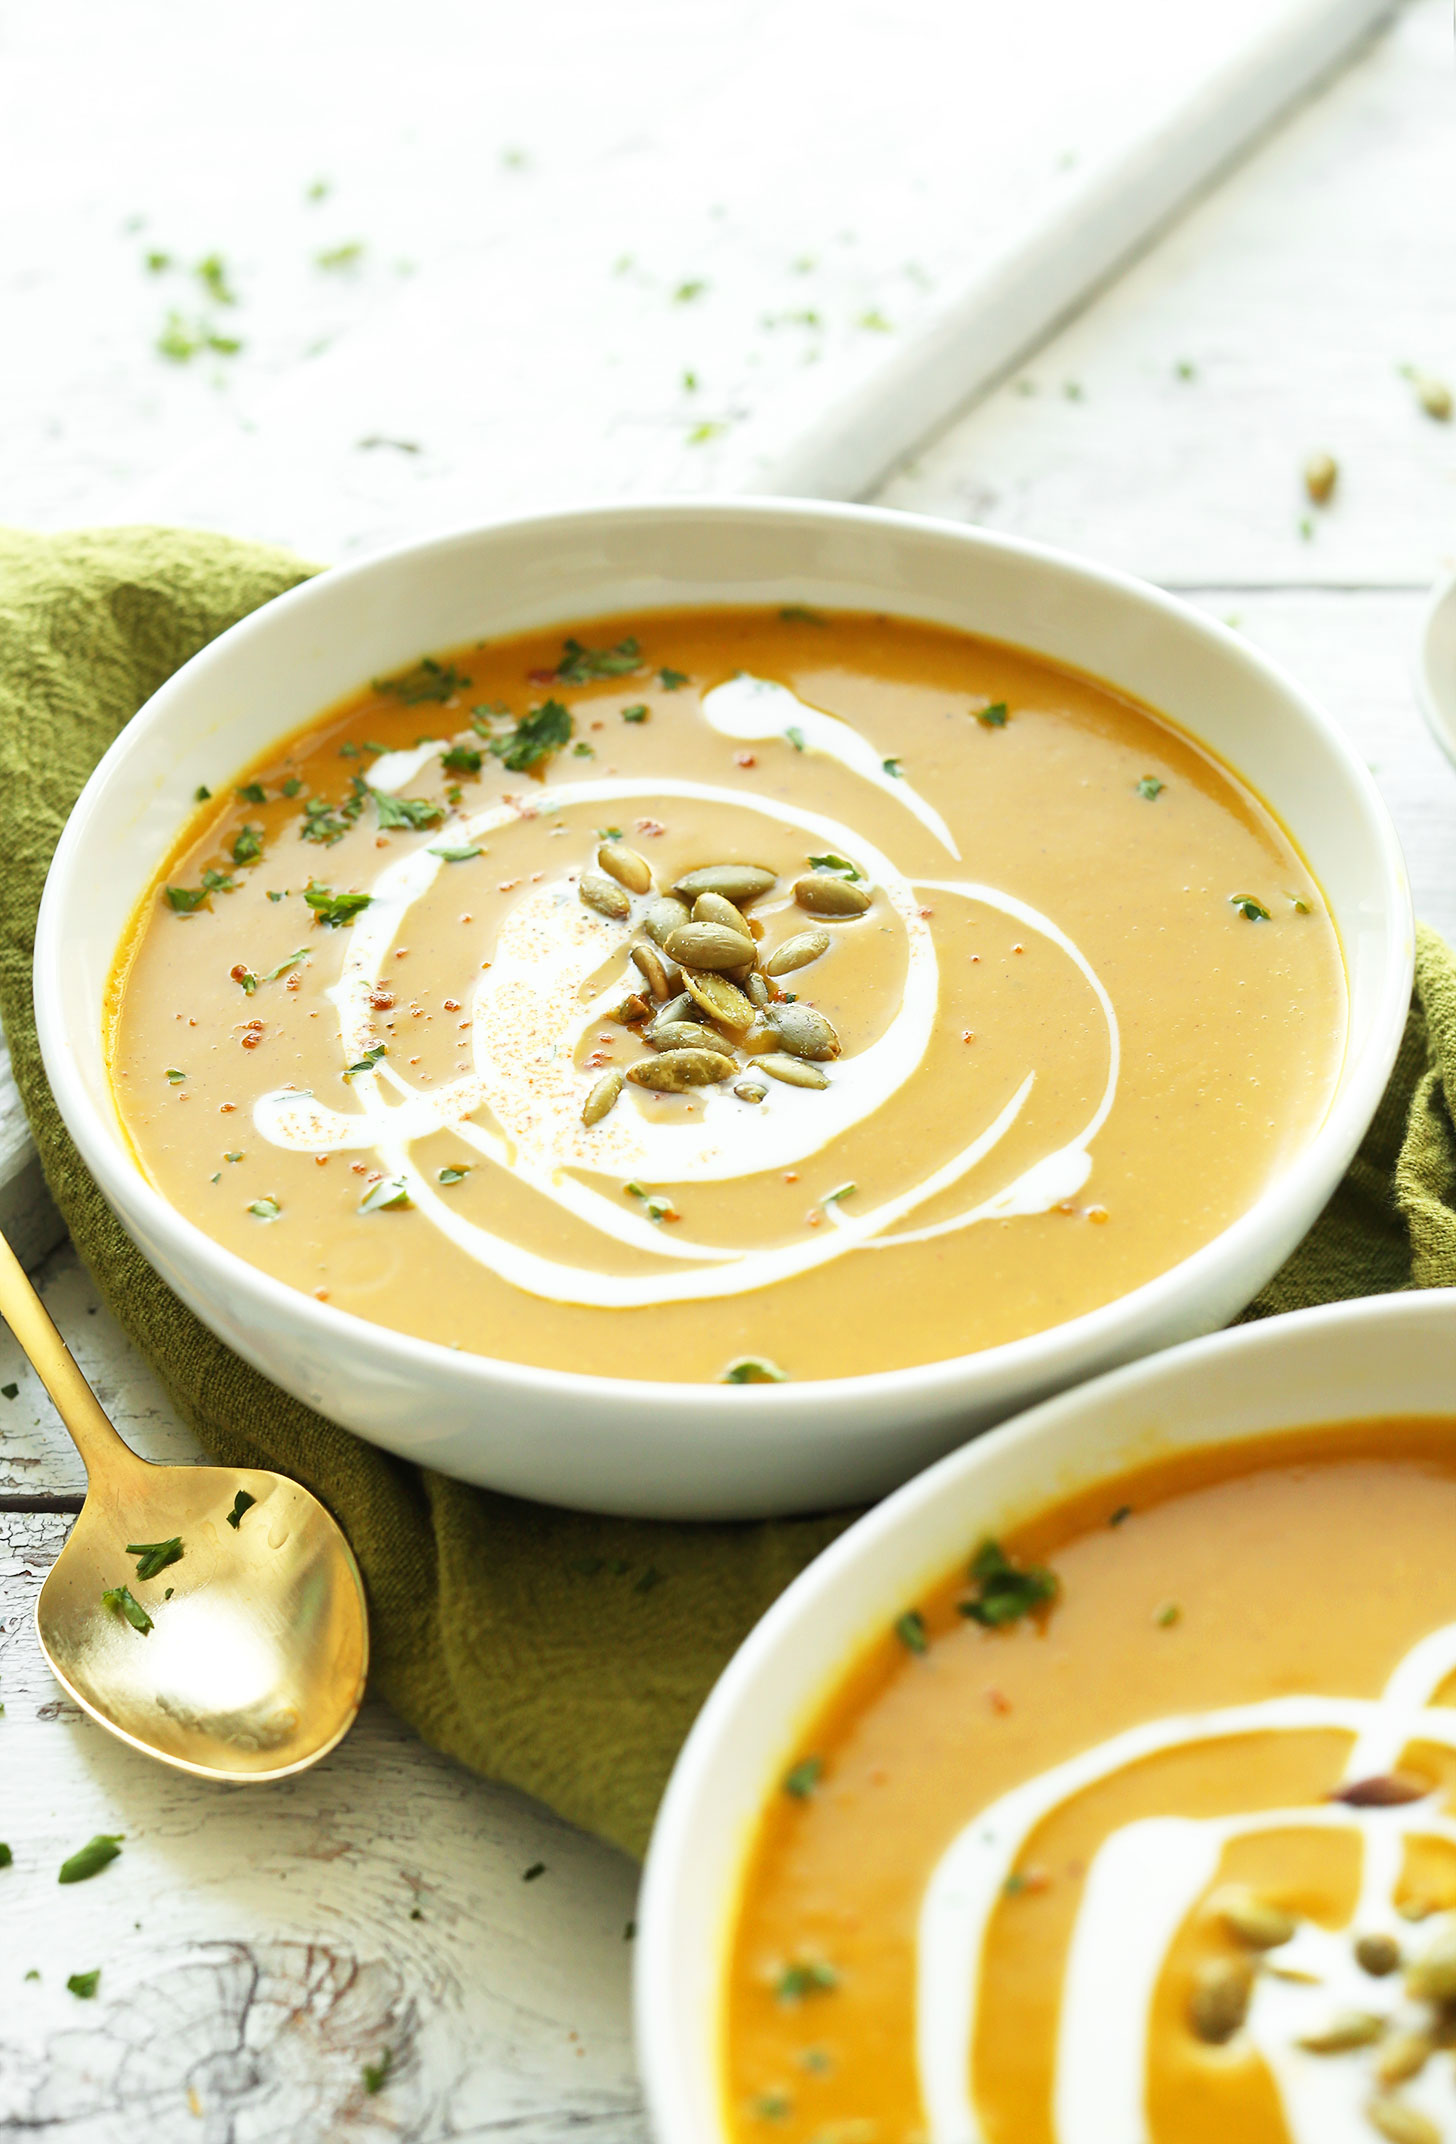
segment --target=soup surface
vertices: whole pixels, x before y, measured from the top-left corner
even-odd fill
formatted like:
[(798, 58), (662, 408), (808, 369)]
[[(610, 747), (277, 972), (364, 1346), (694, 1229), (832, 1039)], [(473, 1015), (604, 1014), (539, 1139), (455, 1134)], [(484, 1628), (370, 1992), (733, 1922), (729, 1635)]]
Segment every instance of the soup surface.
[(752, 1849), (729, 1969), (726, 2038), (728, 2128), (735, 2139), (854, 2144), (1280, 2144), (1434, 2144), (1456, 2137), (1456, 1816), (1456, 1422), (1419, 1420), (1350, 1425), (1184, 1454), (1053, 1509), (1003, 1544), (968, 1544), (969, 1566), (905, 1611), (807, 1730)]
[(1347, 1008), (1339, 948), (1317, 886), (1275, 819), (1228, 771), (1164, 720), (1103, 686), (1012, 650), (913, 622), (792, 610), (659, 613), (456, 650), (377, 683), (208, 797), (137, 916), (111, 992), (109, 1051), (117, 1104), (144, 1168), (167, 1199), (221, 1243), (299, 1289), (413, 1335), (516, 1361), (644, 1379), (824, 1378), (933, 1361), (1021, 1337), (1116, 1298), (1200, 1247), (1242, 1212), (1322, 1120), (1342, 1056)]

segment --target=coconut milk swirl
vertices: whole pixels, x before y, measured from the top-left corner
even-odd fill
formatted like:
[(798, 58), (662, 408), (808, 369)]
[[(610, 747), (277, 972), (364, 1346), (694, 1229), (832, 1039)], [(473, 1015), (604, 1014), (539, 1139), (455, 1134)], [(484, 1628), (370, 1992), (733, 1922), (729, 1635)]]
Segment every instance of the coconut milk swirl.
[[(1400, 1975), (1372, 1979), (1354, 1962), (1352, 1935), (1396, 1935), (1403, 1951), (1421, 1950), (1456, 1914), (1433, 1918), (1414, 1931), (1394, 1907), (1407, 1839), (1456, 1841), (1456, 1826), (1434, 1796), (1395, 1807), (1355, 1807), (1336, 1802), (1213, 1819), (1151, 1818), (1131, 1823), (1108, 1836), (1091, 1864), (1065, 1970), (1055, 2068), (1054, 2133), (1058, 2144), (1149, 2144), (1145, 2099), (1151, 2005), (1170, 1944), (1214, 1879), (1227, 1841), (1266, 1831), (1336, 1830), (1357, 1836), (1363, 1860), (1359, 1898), (1350, 1928), (1332, 1931), (1307, 1921), (1268, 1957), (1281, 1970), (1258, 1974), (1243, 2032), (1266, 2063), (1281, 2101), (1291, 2144), (1372, 2144), (1375, 2133), (1363, 2111), (1372, 2091), (1368, 2061), (1307, 2051), (1298, 2044), (1341, 2013), (1366, 2012), (1399, 2026), (1419, 2023), (1406, 2001)], [(971, 2088), (983, 1945), (992, 1914), (1030, 1834), (1052, 1812), (1098, 1782), (1164, 1751), (1243, 1736), (1337, 1730), (1351, 1736), (1345, 1783), (1392, 1771), (1412, 1741), (1456, 1750), (1456, 1708), (1431, 1702), (1456, 1669), (1456, 1624), (1422, 1639), (1400, 1662), (1379, 1701), (1297, 1695), (1135, 1727), (1026, 1782), (989, 1806), (960, 1833), (935, 1868), (922, 1903), (918, 1933), (917, 2052), (930, 2144), (982, 2144)], [(1441, 2138), (1456, 2138), (1449, 2065), (1435, 2065), (1401, 2087), (1401, 2100), (1429, 2116)]]
[[(799, 1165), (884, 1105), (917, 1071), (933, 1033), (939, 1001), (938, 962), (914, 882), (851, 828), (818, 812), (693, 780), (590, 780), (541, 790), (527, 806), (503, 802), (449, 827), (449, 843), (481, 839), (521, 817), (649, 797), (725, 804), (850, 856), (877, 885), (903, 928), (907, 963), (901, 1002), (882, 1035), (836, 1065), (825, 1092), (779, 1087), (752, 1112), (724, 1092), (700, 1088), (697, 1121), (656, 1122), (628, 1106), (587, 1128), (581, 1104), (597, 1076), (574, 1063), (581, 1037), (622, 997), (626, 948), (652, 897), (636, 898), (620, 923), (585, 907), (568, 880), (528, 888), (506, 915), (472, 1001), (472, 1069), (426, 1095), (383, 1060), (352, 1077), (353, 1112), (340, 1111), (297, 1089), (274, 1090), (255, 1104), (255, 1128), (273, 1144), (300, 1152), (372, 1151), (422, 1214), (457, 1246), (515, 1286), (563, 1302), (615, 1308), (736, 1295), (831, 1262), (857, 1247), (880, 1248), (1010, 1216), (1044, 1212), (1078, 1192), (1092, 1168), (1090, 1147), (1113, 1105), (1120, 1065), (1117, 1020), (1107, 993), (1078, 946), (1048, 918), (1002, 890), (960, 878), (918, 882), (995, 908), (1058, 946), (1089, 984), (1107, 1026), (1108, 1056), (1104, 1093), (1074, 1140), (1042, 1158), (991, 1198), (934, 1227), (898, 1229), (923, 1203), (952, 1187), (997, 1147), (1023, 1109), (1039, 1073), (1033, 1064), (989, 1123), (931, 1175), (870, 1209), (835, 1200), (825, 1211), (832, 1224), (802, 1244), (727, 1250), (664, 1231), (570, 1173), (578, 1170), (651, 1185), (705, 1183)], [(650, 1254), (659, 1271), (621, 1276), (545, 1257), (460, 1216), (412, 1161), (413, 1143), (442, 1128), (611, 1240)], [(704, 696), (703, 716), (727, 736), (761, 738), (798, 730), (804, 751), (829, 754), (896, 798), (959, 860), (946, 824), (908, 782), (886, 775), (878, 750), (849, 724), (807, 706), (778, 685), (740, 677)], [(379, 873), (369, 906), (351, 926), (342, 976), (329, 995), (339, 1014), (341, 1069), (362, 1059), (375, 1038), (368, 996), (409, 913), (443, 867), (438, 829)], [(442, 745), (382, 757), (369, 777), (376, 788), (398, 788)]]

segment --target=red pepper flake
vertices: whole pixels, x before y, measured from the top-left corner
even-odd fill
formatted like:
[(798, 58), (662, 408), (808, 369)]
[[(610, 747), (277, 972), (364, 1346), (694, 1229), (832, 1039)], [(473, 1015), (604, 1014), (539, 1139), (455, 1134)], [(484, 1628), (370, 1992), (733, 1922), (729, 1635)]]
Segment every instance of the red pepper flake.
[(1058, 1203), (1055, 1210), (1064, 1215), (1070, 1216), (1077, 1211), (1074, 1200), (1065, 1200)]
[(315, 1288), (312, 1292), (315, 1298), (321, 1302), (325, 1302), (329, 1300), (330, 1292), (327, 1287), (320, 1286)]
[(527, 671), (527, 681), (538, 686), (544, 686), (553, 684), (558, 681), (555, 669), (543, 669), (539, 668)]
[(462, 913), (458, 920), (463, 924), (469, 924), (472, 920), (471, 914), (467, 913)]
[(363, 1175), (367, 1173), (367, 1164), (357, 1162), (350, 1165), (352, 1172)]
[(225, 1102), (219, 1105), (219, 1113), (235, 1113), (237, 1105), (227, 1102)]
[(383, 848), (388, 846), (388, 837), (382, 835), (378, 835), (375, 842), (376, 848)]
[(1023, 944), (1017, 943), (1012, 946), (1011, 950), (1014, 955), (1021, 955), (1024, 951)]
[(1000, 1689), (993, 1686), (987, 1688), (985, 1695), (990, 1709), (999, 1716), (1005, 1716), (1011, 1713), (1012, 1707), (1011, 1702)]
[(295, 975), (288, 978), (285, 984), (285, 990), (297, 993), (301, 987), (301, 976)]
[(661, 836), (666, 830), (665, 824), (650, 818), (638, 818), (635, 823), (637, 831), (642, 834), (653, 837)]
[(934, 909), (929, 907), (920, 907), (917, 911), (920, 918), (925, 919), (931, 918), (934, 914)]
[[(238, 963), (229, 970), (230, 978), (236, 982), (242, 983), (244, 979), (250, 972), (244, 964)], [(177, 1017), (181, 1017), (180, 1013)]]
[(443, 1000), (443, 1009), (448, 1010), (460, 1010), (460, 1005), (459, 1001), (449, 999)]
[(810, 1208), (805, 1215), (805, 1222), (806, 1226), (813, 1228), (821, 1225), (823, 1218), (822, 1212), (816, 1208)]
[(258, 1030), (245, 1032), (239, 1037), (241, 1047), (248, 1050), (257, 1049), (263, 1038), (263, 1033), (260, 1027)]
[(799, 1181), (799, 1175), (797, 1171), (784, 1171), (783, 1181), (788, 1184), (792, 1184)]
[(317, 1154), (313, 1157), (316, 1166), (326, 1166), (330, 1158), (329, 1154)]
[(1086, 1208), (1086, 1216), (1089, 1221), (1095, 1224), (1105, 1224), (1109, 1218), (1108, 1210), (1103, 1205), (1094, 1205)]
[(503, 893), (512, 890), (520, 884), (520, 879), (511, 879), (506, 881), (498, 882), (498, 891)]
[(735, 763), (741, 768), (750, 769), (756, 766), (757, 762), (756, 755), (751, 752), (744, 751), (734, 754)]
[(408, 956), (409, 949), (404, 947), (395, 949), (393, 957), (397, 959), (402, 959)]
[(395, 1000), (393, 993), (383, 981), (376, 984), (368, 1000), (371, 1007), (381, 1010), (388, 1010), (394, 1008)]
[(596, 719), (591, 721), (589, 727), (594, 731), (599, 731), (605, 728), (605, 722), (601, 719)]
[(973, 1044), (976, 1039), (975, 1032), (968, 1030), (962, 1031), (962, 1040), (964, 1044)]

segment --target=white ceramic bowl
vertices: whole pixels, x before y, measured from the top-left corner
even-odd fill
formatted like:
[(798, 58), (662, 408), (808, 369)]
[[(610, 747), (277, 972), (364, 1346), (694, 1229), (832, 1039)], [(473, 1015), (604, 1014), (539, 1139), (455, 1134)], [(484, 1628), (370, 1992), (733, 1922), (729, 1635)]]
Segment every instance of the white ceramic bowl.
[(801, 1749), (805, 1727), (858, 1651), (982, 1539), (1005, 1531), (1049, 1504), (1165, 1453), (1374, 1415), (1456, 1414), (1456, 1292), (1430, 1291), (1333, 1305), (1216, 1335), (1128, 1367), (1041, 1406), (968, 1445), (917, 1478), (855, 1525), (801, 1575), (762, 1619), (715, 1686), (680, 1755), (655, 1827), (639, 1907), (634, 1996), (639, 2062), (656, 2144), (726, 2144), (722, 2109), (723, 1981), (742, 1875), (759, 1815)]
[[(1149, 586), (1023, 542), (882, 511), (817, 503), (755, 500), (607, 507), (487, 526), (329, 572), (242, 622), (185, 666), (142, 709), (90, 778), (55, 855), (36, 933), (35, 993), (44, 1061), (61, 1111), (84, 1158), (140, 1247), (182, 1299), (238, 1352), (319, 1411), (395, 1452), (494, 1488), (571, 1505), (642, 1514), (729, 1517), (827, 1506), (880, 1494), (987, 1422), (1099, 1370), (1225, 1323), (1275, 1270), (1316, 1216), (1350, 1160), (1380, 1098), (1402, 1031), (1411, 980), (1413, 925), (1399, 844), (1368, 774), (1327, 717), (1243, 639)], [(792, 601), (921, 617), (1020, 645), (1110, 680), (1167, 712), (1244, 774), (1282, 816), (1324, 888), (1346, 952), (1352, 998), (1351, 1041), (1329, 1115), (1307, 1147), (1246, 1214), (1192, 1257), (1122, 1299), (1032, 1338), (942, 1363), (848, 1380), (740, 1388), (621, 1381), (512, 1365), (414, 1340), (318, 1303), (220, 1249), (150, 1188), (128, 1150), (109, 1091), (100, 1044), (103, 991), (126, 920), (205, 782), (211, 786), (370, 677), (464, 640), (658, 605)]]

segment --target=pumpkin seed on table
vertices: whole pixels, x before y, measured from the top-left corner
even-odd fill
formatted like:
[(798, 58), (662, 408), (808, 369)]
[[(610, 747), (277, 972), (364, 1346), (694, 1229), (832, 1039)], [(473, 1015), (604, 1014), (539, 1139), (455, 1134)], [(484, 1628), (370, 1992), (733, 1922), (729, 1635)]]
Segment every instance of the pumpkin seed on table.
[(816, 960), (829, 950), (832, 941), (829, 934), (820, 928), (794, 935), (778, 947), (764, 963), (765, 974), (775, 977), (796, 971)]
[(841, 919), (853, 918), (863, 915), (871, 905), (873, 896), (869, 888), (825, 872), (813, 872), (795, 881), (794, 897), (798, 905), (812, 914)]
[(1421, 2112), (1407, 2103), (1393, 2098), (1377, 2098), (1366, 2104), (1366, 2116), (1374, 2130), (1390, 2144), (1442, 2144), (1442, 2134), (1437, 2125)]
[(665, 1052), (685, 1049), (690, 1050), (719, 1049), (719, 1038), (700, 1024), (687, 1020), (667, 1022), (654, 1022), (644, 1037), (656, 1051)]
[(581, 1115), (583, 1123), (589, 1127), (598, 1123), (611, 1111), (621, 1094), (625, 1074), (618, 1068), (606, 1074), (593, 1085), (584, 1102)]
[(734, 1075), (740, 1069), (734, 1059), (709, 1049), (678, 1049), (639, 1061), (627, 1069), (626, 1077), (631, 1083), (659, 1092), (683, 1092), (695, 1087), (719, 1083)]
[(666, 971), (657, 953), (652, 946), (638, 943), (631, 948), (630, 958), (642, 976), (655, 1000), (666, 1001), (672, 993)]
[(825, 1074), (814, 1064), (786, 1054), (772, 1053), (754, 1059), (754, 1069), (782, 1083), (802, 1088), (826, 1089), (830, 1083)]
[(664, 896), (654, 902), (644, 918), (643, 928), (656, 946), (663, 947), (668, 936), (675, 930), (688, 924), (691, 919), (690, 910), (686, 903), (671, 896)]
[(769, 1011), (768, 1023), (784, 1051), (798, 1059), (830, 1060), (839, 1056), (841, 1049), (839, 1039), (830, 1022), (813, 1008), (805, 1005), (777, 1005)]
[(643, 857), (635, 851), (612, 842), (604, 842), (598, 847), (596, 858), (599, 868), (632, 894), (641, 895), (649, 891), (652, 884), (651, 868)]
[(754, 1023), (755, 1011), (752, 1002), (735, 984), (720, 974), (702, 973), (684, 968), (682, 978), (691, 999), (711, 1017), (735, 1029), (747, 1029)]
[(690, 922), (670, 932), (661, 949), (684, 968), (719, 972), (753, 966), (755, 946), (742, 931), (717, 923), (698, 923)]
[(601, 914), (615, 921), (626, 920), (630, 913), (630, 900), (623, 888), (609, 878), (593, 872), (584, 872), (579, 883), (579, 897), (584, 904)]
[(1204, 1963), (1198, 1970), (1190, 2000), (1190, 2022), (1197, 2037), (1208, 2045), (1223, 2045), (1239, 2030), (1246, 2016), (1253, 1985), (1253, 1967), (1244, 1959), (1219, 1959)]
[(674, 890), (683, 900), (693, 901), (702, 894), (713, 894), (738, 906), (759, 899), (777, 883), (777, 874), (765, 867), (748, 864), (720, 864), (694, 870), (676, 882)]

